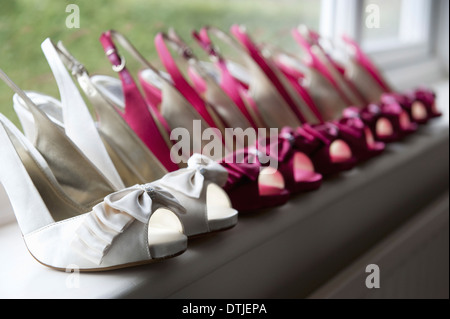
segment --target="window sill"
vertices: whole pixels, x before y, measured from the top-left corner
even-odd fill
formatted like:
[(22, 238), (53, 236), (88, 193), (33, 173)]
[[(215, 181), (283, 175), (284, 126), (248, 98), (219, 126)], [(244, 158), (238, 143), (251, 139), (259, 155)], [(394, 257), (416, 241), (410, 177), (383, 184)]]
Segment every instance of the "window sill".
[[(443, 299), (448, 299), (449, 291), (448, 271), (449, 267), (449, 194), (447, 189), (444, 194), (386, 238), (358, 259), (318, 290), (308, 297), (312, 299)], [(368, 289), (364, 283), (369, 275), (365, 270), (368, 265), (376, 265), (380, 271), (380, 289)]]
[(392, 43), (382, 41), (380, 42), (376, 42), (364, 45), (363, 50), (368, 53), (377, 65), (380, 65), (387, 70), (392, 68), (405, 67), (415, 63), (429, 59), (432, 59), (432, 55), (430, 54), (429, 45), (425, 43), (409, 43), (401, 44), (397, 41)]
[(384, 74), (390, 83), (395, 84), (395, 88), (398, 90), (405, 90), (416, 87), (421, 85), (429, 87), (434, 83), (445, 81), (448, 81), (448, 74), (441, 61), (437, 58), (427, 58), (418, 60), (414, 63), (406, 65), (399, 65), (396, 67), (388, 68), (384, 68)]
[(448, 150), (449, 144), (448, 81), (437, 87), (441, 109), (445, 111), (445, 116), (426, 127), (404, 142), (390, 145), (385, 154), (351, 171), (327, 180), (320, 190), (293, 198), (287, 205), (279, 208), (241, 217), (237, 226), (228, 231), (190, 242), (187, 251), (179, 257), (156, 264), (101, 273), (73, 274), (55, 271), (38, 264), (26, 249), (16, 223), (11, 223), (0, 228), (0, 238), (5, 244), (0, 245), (0, 298), (253, 298), (279, 298), (306, 297), (379, 241), (414, 215), (448, 188)]

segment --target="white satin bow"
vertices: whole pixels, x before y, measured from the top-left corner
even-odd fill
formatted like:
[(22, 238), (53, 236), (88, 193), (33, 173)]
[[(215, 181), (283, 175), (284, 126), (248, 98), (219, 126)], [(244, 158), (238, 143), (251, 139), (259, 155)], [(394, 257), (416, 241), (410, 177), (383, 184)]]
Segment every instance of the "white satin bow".
[(212, 182), (222, 187), (226, 183), (228, 176), (228, 171), (223, 166), (211, 159), (201, 154), (194, 154), (188, 161), (188, 167), (166, 174), (163, 178), (158, 181), (158, 185), (170, 189), (172, 189), (192, 198), (199, 198), (204, 186), (205, 180)]
[(185, 213), (185, 209), (174, 196), (153, 183), (142, 185), (136, 185), (111, 194), (105, 197), (104, 201), (96, 205), (90, 213), (88, 213), (83, 222), (77, 230), (72, 246), (81, 254), (86, 258), (99, 265), (110, 247), (114, 239), (121, 233), (135, 220), (137, 220), (142, 223), (148, 223), (151, 216), (158, 208), (165, 207), (177, 214), (181, 214)]

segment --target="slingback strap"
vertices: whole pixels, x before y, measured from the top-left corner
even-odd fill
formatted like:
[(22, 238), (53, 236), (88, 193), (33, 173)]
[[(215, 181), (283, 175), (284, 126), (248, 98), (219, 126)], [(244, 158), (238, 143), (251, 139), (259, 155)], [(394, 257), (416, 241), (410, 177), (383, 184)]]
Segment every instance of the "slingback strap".
[[(325, 121), (320, 111), (316, 105), (309, 92), (301, 83), (306, 78), (307, 66), (302, 64), (299, 58), (292, 54), (280, 49), (279, 47), (275, 47), (267, 44), (262, 44), (260, 48), (269, 53), (271, 58), (273, 59), (274, 64), (288, 80), (294, 88), (300, 95), (302, 99), (306, 104), (320, 123), (324, 123)], [(294, 61), (304, 69), (300, 70), (296, 68), (292, 67), (287, 63), (282, 62), (281, 57), (285, 57), (292, 61)]]
[[(288, 66), (281, 62), (277, 60), (273, 61), (277, 67), (284, 75), (297, 92), (299, 93), (303, 100), (307, 105), (316, 117), (323, 124), (325, 121), (320, 111), (317, 107), (314, 101), (308, 91), (301, 85), (301, 81), (305, 78), (305, 74)], [(293, 59), (297, 59), (290, 56), (284, 52), (280, 54), (287, 55)]]
[(120, 162), (118, 164), (114, 161), (120, 173), (124, 183), (129, 186), (135, 184), (158, 179), (168, 172), (166, 169), (156, 157), (135, 133), (118, 111), (117, 106), (102, 95), (100, 91), (92, 81), (90, 75), (86, 69), (68, 50), (60, 40), (57, 44), (58, 51), (61, 59), (67, 68), (77, 80), (80, 86), (90, 101), (98, 118), (99, 123), (95, 123), (101, 133), (106, 144), (111, 147), (114, 154), (109, 154), (113, 160), (115, 154), (120, 153), (115, 160)]
[[(294, 28), (291, 32), (293, 38), (308, 55), (308, 59), (306, 59), (307, 63), (310, 67), (314, 68), (320, 72), (339, 92), (346, 101), (348, 105), (352, 103), (347, 100), (345, 95), (340, 91), (338, 86), (336, 82), (326, 67), (314, 53), (312, 47), (313, 49), (313, 43), (310, 42), (298, 29), (299, 28)], [(311, 35), (307, 29), (305, 32), (308, 32), (308, 36)]]
[(267, 127), (262, 119), (262, 116), (256, 104), (251, 102), (247, 105), (242, 97), (243, 94), (241, 86), (238, 82), (232, 75), (228, 68), (226, 61), (220, 53), (218, 49), (213, 45), (208, 33), (209, 31), (221, 34), (220, 30), (210, 27), (204, 27), (199, 32), (193, 31), (192, 36), (203, 50), (207, 53), (221, 73), (221, 77), (220, 86), (234, 102), (247, 119), (255, 129), (262, 126)]
[(217, 128), (222, 134), (220, 137), (224, 145), (231, 148), (231, 145), (227, 145), (225, 139), (225, 126), (222, 120), (212, 107), (212, 106), (207, 103), (187, 81), (182, 74), (166, 45), (166, 41), (176, 46), (178, 46), (164, 33), (158, 33), (155, 39), (155, 45), (160, 58), (163, 64), (171, 77), (171, 79), (176, 90), (187, 100), (197, 113), (199, 117), (205, 121), (211, 128)]
[[(34, 184), (12, 142), (10, 136), (11, 132), (25, 144), (30, 143), (21, 133), (3, 114), (0, 114), (0, 143), (1, 147), (0, 156), (0, 180), (8, 195), (9, 199), (22, 233), (25, 235), (29, 233), (54, 222), (53, 218), (47, 208), (45, 203)], [(3, 71), (0, 68), (0, 78), (5, 79)]]
[[(318, 56), (318, 60), (323, 59), (320, 63), (325, 64), (325, 68), (328, 72), (325, 76), (330, 80), (335, 82), (344, 98), (350, 100), (352, 105), (364, 105), (368, 103), (365, 97), (359, 92), (354, 83), (345, 76), (346, 71), (345, 68), (337, 63), (324, 48), (323, 41), (327, 40), (330, 45), (334, 48), (336, 44), (330, 39), (324, 38), (318, 33), (301, 24), (298, 29), (302, 29), (302, 36), (308, 37), (305, 43), (315, 47), (309, 53), (316, 57), (317, 55), (316, 48), (318, 48), (323, 56)], [(330, 63), (331, 67), (326, 66), (326, 63)]]
[(0, 79), (1, 79), (22, 99), (32, 115), (35, 119), (38, 119), (48, 123), (50, 125), (51, 122), (45, 114), (39, 109), (36, 106), (33, 102), (27, 95), (27, 94), (18, 87), (0, 68)]
[(225, 59), (220, 52), (220, 51), (213, 43), (209, 36), (209, 32), (213, 32), (217, 36), (223, 41), (227, 43), (239, 51), (240, 49), (226, 34), (219, 29), (211, 26), (206, 26), (201, 28), (199, 32), (195, 31), (191, 32), (193, 37), (204, 51), (211, 57), (212, 57), (216, 60), (225, 62)]
[[(256, 128), (253, 119), (250, 122), (247, 117), (242, 111), (220, 86), (216, 79), (206, 70), (204, 65), (202, 65), (188, 45), (179, 37), (173, 29), (170, 29), (167, 35), (166, 43), (174, 48), (178, 52), (178, 56), (182, 58), (188, 65), (187, 71), (191, 79), (196, 87), (195, 91), (198, 96), (201, 93), (205, 95), (204, 100), (207, 105), (210, 105), (213, 110), (220, 118), (227, 127), (238, 127), (244, 129), (251, 127)], [(247, 107), (245, 110), (248, 113)]]
[(293, 28), (292, 31), (292, 36), (308, 55), (309, 59), (306, 60), (309, 66), (315, 69), (321, 73), (339, 93), (339, 95), (343, 98), (347, 105), (353, 105), (352, 101), (348, 97), (341, 89), (336, 81), (328, 69), (317, 56), (314, 52), (312, 44), (301, 34), (297, 28)]
[[(127, 71), (125, 63), (122, 67), (124, 60), (118, 54), (114, 54), (114, 50), (117, 50), (115, 46), (112, 42), (112, 39), (116, 41), (137, 61), (145, 68), (150, 69), (157, 75), (160, 79), (165, 80), (161, 75), (159, 71), (146, 60), (125, 36), (115, 30), (111, 30), (105, 33), (110, 35), (110, 46), (112, 43), (112, 48), (104, 52), (108, 53), (112, 56), (110, 60), (113, 65), (113, 70), (119, 71), (119, 74), (122, 74), (122, 69)], [(163, 127), (168, 136), (170, 136), (171, 129), (166, 119), (162, 115), (156, 104), (149, 103), (151, 115), (155, 117), (155, 121), (158, 121)], [(122, 59), (122, 62), (117, 66), (118, 58)], [(133, 88), (133, 92), (140, 93), (138, 89)], [(117, 60), (114, 63), (111, 59)], [(131, 78), (131, 76), (127, 76), (127, 78)], [(172, 146), (169, 144), (170, 148)], [(134, 85), (136, 86), (134, 82), (133, 80)]]
[[(61, 51), (55, 47), (51, 40), (48, 37), (41, 45), (44, 54), (51, 68), (59, 89), (61, 101), (63, 117), (64, 129), (66, 134), (107, 178), (112, 182), (117, 189), (121, 189), (125, 187), (101, 139), (93, 120), (83, 99), (60, 58)], [(76, 71), (81, 73), (81, 68)], [(79, 67), (79, 65), (73, 65)]]
[(316, 117), (321, 123), (325, 122), (325, 121), (320, 111), (316, 105), (313, 99), (309, 93), (300, 83), (299, 79), (297, 78), (296, 80), (292, 81), (291, 82), (302, 98)]
[(368, 56), (364, 53), (360, 47), (356, 42), (346, 35), (342, 35), (342, 39), (345, 43), (351, 47), (355, 55), (356, 60), (372, 77), (380, 86), (385, 92), (392, 92), (392, 90), (389, 86), (383, 79), (383, 78), (377, 69)]
[[(159, 71), (155, 68), (142, 56), (125, 36), (115, 30), (111, 30), (103, 34), (107, 37), (106, 43), (109, 43), (110, 48), (105, 50), (105, 53), (113, 66), (113, 71), (117, 72), (121, 78), (123, 83), (125, 78), (134, 85), (132, 93), (140, 93), (132, 77), (126, 67), (125, 59), (117, 54), (117, 49), (114, 44), (113, 40), (117, 41), (128, 53), (143, 66), (152, 70), (161, 78)], [(161, 114), (156, 105), (149, 105), (151, 115), (156, 117), (156, 120), (166, 129), (166, 133), (170, 135), (170, 128), (167, 122)], [(127, 108), (127, 104), (125, 104), (125, 109)], [(116, 64), (120, 60), (120, 64)], [(100, 41), (102, 41), (101, 37)], [(123, 75), (124, 79), (122, 79)]]
[[(178, 169), (177, 164), (173, 163), (170, 157), (170, 145), (167, 145), (166, 141), (159, 129), (151, 112), (158, 114), (159, 112), (156, 107), (151, 110), (145, 101), (140, 92), (130, 73), (127, 69), (125, 59), (119, 55), (113, 40), (115, 40), (136, 59), (147, 67), (153, 70), (158, 74), (160, 73), (148, 63), (123, 35), (113, 30), (109, 30), (101, 35), (100, 40), (106, 55), (113, 66), (113, 70), (119, 73), (123, 88), (125, 99), (125, 109), (122, 115), (125, 120), (165, 167), (167, 170), (172, 171)], [(162, 116), (158, 116), (158, 120), (162, 120)]]
[(202, 118), (207, 122), (210, 127), (216, 127), (220, 128), (224, 124), (216, 122), (218, 119), (214, 120), (207, 108), (205, 101), (200, 96), (186, 80), (180, 71), (166, 45), (166, 41), (172, 41), (165, 33), (158, 33), (155, 39), (155, 45), (160, 58), (167, 71), (170, 75), (174, 85), (192, 105)]
[[(78, 148), (66, 134), (50, 120), (44, 112), (37, 107), (24, 91), (23, 91), (0, 69), (0, 78), (21, 98), (28, 110), (34, 118), (34, 122), (41, 134), (36, 135), (36, 140), (32, 142), (37, 150), (41, 153), (51, 169), (57, 181), (61, 183), (68, 195), (76, 197), (82, 192), (86, 192), (78, 204), (88, 206), (98, 202), (99, 196), (103, 196), (114, 191), (115, 187), (92, 163)], [(42, 136), (51, 137), (51, 142)]]
[(168, 37), (172, 43), (176, 44), (177, 49), (178, 49), (180, 54), (187, 60), (194, 59), (194, 60), (198, 60), (198, 59), (190, 47), (183, 40), (176, 32), (174, 28), (169, 28), (167, 34)]
[(286, 89), (274, 71), (269, 64), (262, 55), (257, 47), (242, 27), (235, 25), (231, 27), (231, 32), (238, 40), (247, 50), (250, 55), (254, 60), (261, 68), (264, 72), (269, 78), (280, 94), (281, 94), (301, 123), (307, 123), (306, 119), (299, 108), (297, 104)]

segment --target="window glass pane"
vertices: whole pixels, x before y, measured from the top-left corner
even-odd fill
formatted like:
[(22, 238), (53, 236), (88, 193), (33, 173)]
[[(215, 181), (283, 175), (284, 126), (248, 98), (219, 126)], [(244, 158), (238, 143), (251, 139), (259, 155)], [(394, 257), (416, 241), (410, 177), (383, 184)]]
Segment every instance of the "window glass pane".
[[(153, 39), (158, 31), (166, 31), (172, 26), (189, 44), (193, 43), (190, 32), (205, 25), (213, 25), (226, 30), (234, 23), (245, 24), (253, 36), (260, 41), (265, 41), (280, 45), (296, 47), (288, 32), (299, 23), (304, 23), (315, 29), (319, 28), (320, 0), (126, 0), (93, 1), (83, 0), (73, 1), (80, 9), (80, 28), (67, 28), (66, 21), (71, 12), (66, 12), (67, 1), (38, 0), (40, 1), (16, 0), (0, 2), (0, 55), (3, 69), (20, 87), (58, 96), (54, 80), (40, 48), (40, 43), (48, 36), (55, 41), (62, 40), (71, 52), (93, 73), (111, 74), (111, 67), (105, 57), (98, 39), (101, 33), (108, 29), (115, 29), (127, 35), (143, 55), (156, 65), (158, 60), (154, 47)], [(11, 106), (11, 92), (6, 86), (0, 84), (0, 111), (18, 123)], [(128, 62), (130, 69), (137, 66), (130, 58)]]
[(398, 40), (400, 32), (400, 25), (402, 5), (403, 1), (401, 0), (364, 0), (363, 11), (363, 23), (362, 36), (363, 42), (374, 42), (384, 40)]

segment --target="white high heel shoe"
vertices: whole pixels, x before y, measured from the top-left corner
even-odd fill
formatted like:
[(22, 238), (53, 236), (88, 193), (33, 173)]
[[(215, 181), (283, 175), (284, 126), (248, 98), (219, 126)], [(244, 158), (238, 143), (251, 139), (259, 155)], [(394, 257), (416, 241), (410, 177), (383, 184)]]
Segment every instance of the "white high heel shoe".
[[(97, 271), (121, 268), (141, 264), (148, 263), (178, 255), (185, 251), (187, 246), (187, 238), (183, 233), (183, 226), (178, 216), (184, 214), (185, 210), (171, 194), (155, 185), (151, 184), (133, 186), (108, 195), (90, 211), (80, 212), (84, 208), (72, 200), (64, 191), (45, 159), (11, 122), (0, 113), (0, 143), (2, 151), (0, 153), (0, 180), (4, 187), (11, 203), (28, 250), (37, 261), (52, 268), (63, 270), (70, 265), (77, 265), (81, 271)], [(37, 110), (30, 99), (0, 69), (0, 77), (17, 93), (30, 109)], [(61, 161), (59, 168), (71, 168), (69, 162)], [(72, 151), (75, 155), (78, 149), (74, 147)], [(90, 176), (86, 175), (82, 177), (89, 180)]]
[[(152, 154), (145, 145), (137, 142), (138, 138), (132, 132), (123, 128), (124, 120), (117, 116), (116, 110), (110, 105), (105, 102), (101, 103), (101, 95), (97, 94), (97, 108), (101, 108), (103, 122), (107, 118), (116, 124), (104, 123), (109, 130), (103, 134), (96, 129), (96, 125), (62, 61), (61, 56), (67, 62), (72, 61), (73, 66), (77, 65), (77, 70), (81, 70), (79, 62), (74, 63), (67, 50), (62, 51), (54, 46), (49, 38), (42, 43), (42, 48), (55, 76), (61, 95), (61, 101), (39, 93), (32, 92), (28, 95), (41, 111), (45, 112), (52, 121), (52, 125), (57, 126), (68, 135), (75, 144), (81, 149), (88, 158), (102, 165), (105, 156), (109, 158), (108, 153), (115, 155), (114, 165), (108, 166), (103, 166), (105, 176), (124, 176), (128, 186), (141, 183), (143, 179), (139, 174), (140, 170), (149, 171), (153, 170), (150, 181), (169, 192), (186, 208), (187, 213), (179, 216), (184, 226), (184, 233), (190, 237), (223, 230), (236, 226), (238, 219), (238, 212), (232, 208), (229, 198), (221, 187), (225, 184), (228, 174), (225, 168), (207, 157), (196, 154), (189, 159), (187, 167), (171, 173), (167, 173), (164, 168)], [(13, 100), (15, 110), (29, 139), (35, 140), (39, 134), (40, 122), (35, 122), (33, 116), (21, 98), (16, 95)], [(147, 163), (141, 163), (129, 161), (129, 152), (147, 155)], [(134, 148), (123, 149), (124, 141), (134, 141)], [(87, 74), (80, 73), (85, 88), (89, 83)], [(112, 130), (113, 126), (121, 128), (122, 135), (118, 136)], [(110, 147), (116, 137), (123, 140)], [(130, 169), (137, 173), (129, 175)]]

